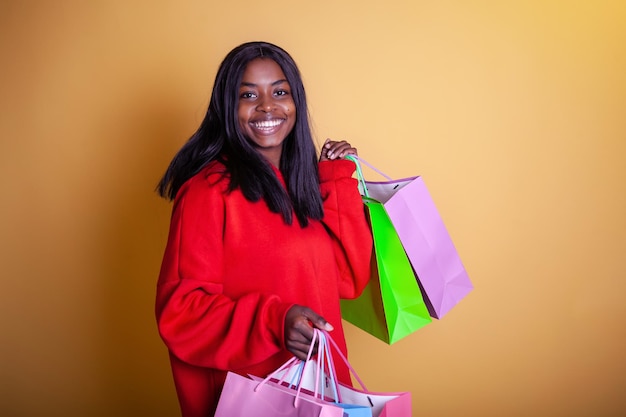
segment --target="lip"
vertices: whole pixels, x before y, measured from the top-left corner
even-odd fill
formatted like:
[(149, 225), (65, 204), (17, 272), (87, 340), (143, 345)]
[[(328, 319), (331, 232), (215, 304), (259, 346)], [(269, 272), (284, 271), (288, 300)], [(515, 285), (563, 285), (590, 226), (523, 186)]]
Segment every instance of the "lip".
[(283, 125), (287, 120), (283, 118), (267, 118), (269, 119), (255, 120), (251, 121), (248, 123), (251, 129), (262, 134), (272, 134), (278, 131)]

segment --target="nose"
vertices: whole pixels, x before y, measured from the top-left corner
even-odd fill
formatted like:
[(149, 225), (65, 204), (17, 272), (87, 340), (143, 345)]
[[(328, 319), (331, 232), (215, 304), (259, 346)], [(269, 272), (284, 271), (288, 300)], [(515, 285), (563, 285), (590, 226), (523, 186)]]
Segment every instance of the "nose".
[(272, 111), (277, 107), (271, 97), (263, 97), (261, 100), (260, 99), (256, 108), (257, 111), (265, 112), (267, 113)]

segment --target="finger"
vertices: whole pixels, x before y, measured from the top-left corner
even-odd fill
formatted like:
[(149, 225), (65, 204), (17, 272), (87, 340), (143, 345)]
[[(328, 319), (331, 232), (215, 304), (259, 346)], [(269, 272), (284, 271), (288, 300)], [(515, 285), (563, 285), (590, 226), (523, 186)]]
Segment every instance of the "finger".
[(337, 155), (341, 158), (345, 158), (348, 155), (357, 155), (357, 149), (352, 147), (348, 147), (350, 148), (343, 149), (339, 155)]
[(340, 147), (336, 149), (332, 149), (327, 152), (327, 156), (329, 159), (333, 159), (344, 158), (346, 155), (351, 154), (357, 154), (356, 148), (353, 148), (348, 145), (348, 146), (344, 147)]
[(299, 343), (295, 343), (287, 346), (287, 349), (295, 356), (299, 359), (304, 360), (306, 360), (310, 349), (310, 344)]
[(290, 352), (299, 359), (304, 360), (306, 360), (309, 352), (310, 345), (302, 344), (292, 344), (286, 346), (287, 350)]
[[(304, 360), (308, 354), (313, 338), (313, 330), (308, 320), (304, 319), (301, 321), (306, 322), (306, 325), (294, 327), (289, 333), (289, 336), (285, 342), (287, 350), (291, 352), (297, 357)], [(315, 345), (311, 355), (314, 355), (317, 351), (317, 347)]]
[(349, 154), (356, 154), (356, 148), (353, 148), (349, 142), (343, 141), (335, 142), (331, 143), (331, 147), (328, 150), (326, 156), (330, 159), (342, 158)]
[(341, 153), (342, 146), (340, 142), (331, 142), (328, 147), (326, 151), (326, 157), (331, 160), (336, 159), (339, 155), (340, 151)]
[(329, 138), (327, 138), (324, 143), (321, 150), (319, 159), (320, 161), (324, 161), (329, 160), (328, 153), (329, 150), (332, 146), (333, 141)]
[[(331, 331), (335, 328), (331, 324), (326, 321), (323, 317), (313, 311), (314, 310), (307, 309), (302, 313), (311, 323), (316, 328), (328, 331)], [(310, 336), (312, 339), (313, 333), (312, 328), (310, 331)]]
[(330, 150), (335, 151), (341, 148), (347, 146), (351, 146), (344, 140), (340, 141), (329, 141), (327, 144), (327, 146)]

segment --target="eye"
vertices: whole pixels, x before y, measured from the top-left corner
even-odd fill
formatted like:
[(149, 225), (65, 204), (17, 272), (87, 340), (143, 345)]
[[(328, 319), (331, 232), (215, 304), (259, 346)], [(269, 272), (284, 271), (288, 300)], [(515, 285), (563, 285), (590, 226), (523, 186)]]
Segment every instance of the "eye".
[(275, 92), (275, 95), (280, 96), (287, 96), (291, 93), (289, 91), (284, 89), (280, 89)]
[(240, 98), (245, 99), (251, 99), (256, 98), (256, 94), (253, 92), (247, 91), (249, 92), (244, 92), (240, 94)]

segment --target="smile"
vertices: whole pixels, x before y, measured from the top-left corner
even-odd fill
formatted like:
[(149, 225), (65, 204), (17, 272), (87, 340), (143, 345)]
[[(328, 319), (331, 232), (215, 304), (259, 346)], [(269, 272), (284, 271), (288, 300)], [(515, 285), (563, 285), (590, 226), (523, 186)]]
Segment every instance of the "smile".
[(282, 119), (274, 119), (272, 120), (260, 121), (256, 122), (252, 122), (251, 124), (255, 129), (264, 130), (270, 130), (282, 124), (285, 121)]

